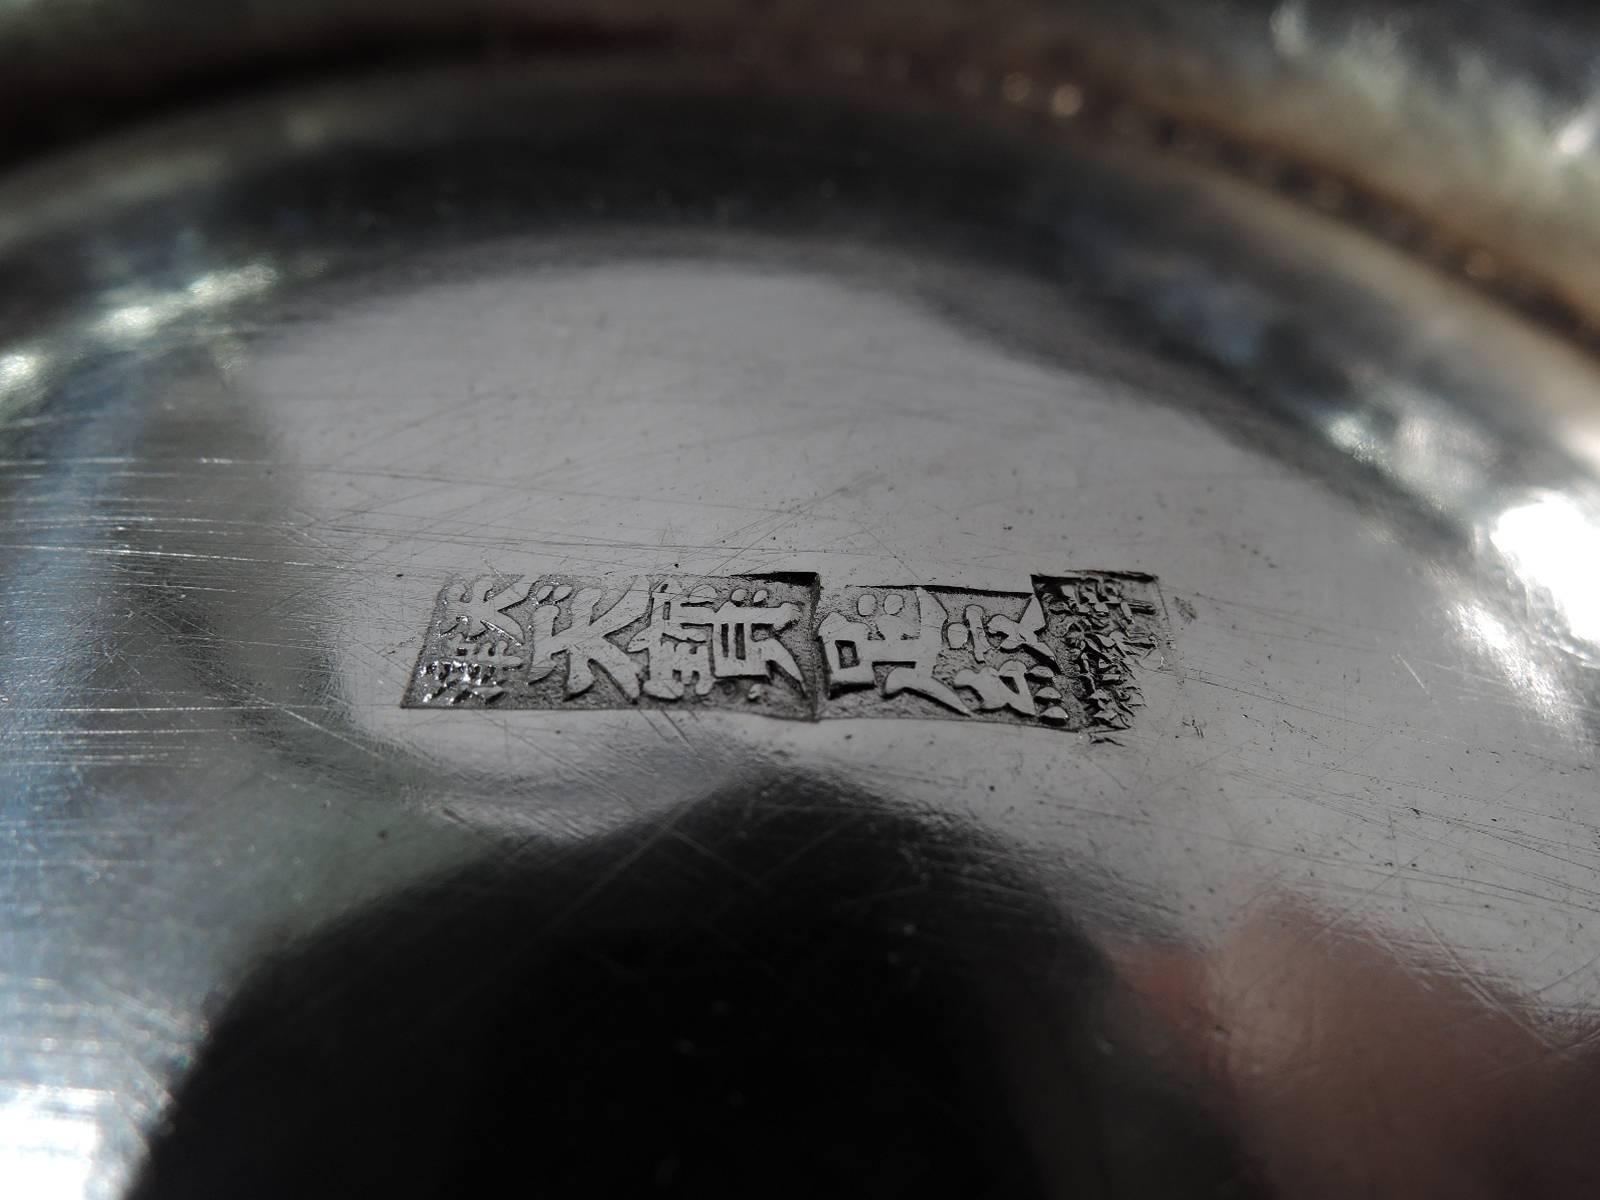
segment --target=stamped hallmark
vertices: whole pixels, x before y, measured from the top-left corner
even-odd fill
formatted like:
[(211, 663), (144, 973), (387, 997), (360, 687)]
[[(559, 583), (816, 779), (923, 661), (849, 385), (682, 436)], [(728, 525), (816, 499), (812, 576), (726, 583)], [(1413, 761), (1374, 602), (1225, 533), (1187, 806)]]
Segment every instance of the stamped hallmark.
[(425, 643), (402, 703), (406, 707), (484, 707), (558, 710), (705, 705), (795, 719), (934, 717), (1004, 722), (1087, 732), (1098, 739), (1128, 728), (1143, 700), (1138, 678), (1165, 644), (1163, 610), (1153, 577), (1099, 572), (1033, 578), (1031, 592), (980, 591), (930, 586), (824, 586), (815, 575), (775, 574), (729, 576), (649, 575), (604, 579), (553, 574), (534, 577), (487, 575), (452, 579), (440, 592)]

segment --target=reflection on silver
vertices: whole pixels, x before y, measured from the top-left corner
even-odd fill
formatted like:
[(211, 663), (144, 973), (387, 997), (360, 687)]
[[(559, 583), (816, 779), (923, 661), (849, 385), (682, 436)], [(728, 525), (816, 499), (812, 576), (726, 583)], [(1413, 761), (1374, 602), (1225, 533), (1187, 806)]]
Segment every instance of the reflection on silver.
[(1563, 158), (1578, 158), (1593, 150), (1597, 133), (1600, 129), (1600, 112), (1591, 106), (1578, 111), (1564, 124), (1559, 127), (1554, 140), (1554, 147), (1557, 154)]
[(1520, 630), (1516, 631), (1484, 604), (1474, 602), (1458, 606), (1453, 614), (1466, 640), (1499, 667), (1506, 679), (1554, 729), (1573, 725), (1575, 715), (1583, 710), (1581, 701), (1562, 686), (1554, 669), (1544, 661), (1548, 649), (1541, 644), (1529, 641)]
[(0, 389), (8, 390), (18, 388), (32, 380), (38, 373), (42, 365), (40, 357), (36, 354), (25, 351), (13, 351), (0, 357)]
[(98, 332), (115, 341), (130, 341), (148, 338), (170, 323), (185, 317), (220, 308), (268, 291), (279, 278), (278, 270), (264, 263), (252, 263), (240, 267), (203, 273), (178, 291), (151, 294), (124, 300), (102, 317), (97, 326)]
[(103, 1116), (100, 1109), (105, 1097), (95, 1090), (28, 1085), (0, 1088), (0, 1175), (11, 1194), (35, 1200), (76, 1200), (97, 1192), (96, 1168)]
[(1500, 512), (1489, 528), (1489, 540), (1532, 594), (1553, 604), (1572, 639), (1592, 650), (1600, 651), (1600, 509), (1582, 505), (1571, 496), (1549, 492)]

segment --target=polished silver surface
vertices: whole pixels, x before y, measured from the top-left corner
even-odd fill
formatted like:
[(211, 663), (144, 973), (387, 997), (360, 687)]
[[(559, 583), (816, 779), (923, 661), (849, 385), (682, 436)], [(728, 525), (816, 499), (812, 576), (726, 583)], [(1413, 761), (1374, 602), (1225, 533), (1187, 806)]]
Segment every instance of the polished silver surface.
[[(497, 1005), (609, 1005), (634, 982), (669, 1000), (690, 973), (654, 975), (615, 947), (618, 928), (719, 948), (709, 997), (757, 975), (793, 988), (754, 1025), (834, 1062), (841, 1106), (868, 1092), (865, 1050), (824, 1033), (891, 993), (926, 1007), (902, 960), (965, 989), (957, 1024), (991, 1068), (1009, 1195), (1592, 1195), (1599, 1166), (1585, 1137), (1600, 1075), (1589, 1048), (1600, 1012), (1596, 739), (1600, 731), (1600, 366), (1577, 347), (1361, 227), (1141, 137), (1078, 131), (1070, 95), (1032, 110), (706, 51), (570, 55), (288, 88), (18, 165), (0, 184), (0, 780), (8, 850), (0, 877), (0, 1168), (19, 1196), (448, 1194), (471, 1131), (445, 1137), (400, 1080), (413, 1070), (439, 1111), (492, 1106), (429, 1051)], [(434, 603), (451, 579), (816, 577), (830, 587), (1029, 593), (1032, 578), (1087, 571), (1156, 576), (1171, 628), (1134, 720), (1114, 735), (920, 717), (790, 722), (705, 705), (402, 708)], [(466, 1059), (529, 1056), (557, 1092), (605, 1072), (576, 1053), (518, 1050), (511, 1017)], [(876, 966), (845, 968), (793, 929), (860, 910)], [(536, 1181), (581, 1133), (521, 1127), (510, 1153)], [(676, 1093), (615, 1126), (624, 1147), (699, 1109)], [(515, 966), (565, 938), (616, 976)], [(669, 1145), (646, 1179), (669, 1188), (697, 1160)], [(588, 1164), (601, 1194), (642, 1185), (597, 1153)], [(813, 994), (859, 969), (866, 999)], [(884, 1056), (961, 1057), (934, 1037)]]

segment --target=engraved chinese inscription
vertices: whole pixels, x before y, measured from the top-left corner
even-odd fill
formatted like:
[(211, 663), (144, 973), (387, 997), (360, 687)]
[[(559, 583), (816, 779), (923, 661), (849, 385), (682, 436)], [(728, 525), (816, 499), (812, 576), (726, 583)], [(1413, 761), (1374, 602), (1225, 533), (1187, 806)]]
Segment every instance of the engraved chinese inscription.
[(1143, 701), (1139, 680), (1166, 642), (1163, 612), (1154, 579), (1136, 574), (1087, 573), (1033, 578), (1030, 592), (977, 591), (933, 586), (826, 586), (812, 575), (574, 577), (554, 574), (535, 577), (485, 575), (451, 580), (439, 595), (429, 634), (403, 702), (407, 707), (590, 708), (714, 706), (798, 719), (924, 717), (994, 721), (1080, 731), (1104, 739), (1130, 727)]
[(485, 704), (509, 708), (613, 708), (639, 705), (657, 707), (707, 703), (802, 719), (813, 719), (819, 652), (807, 626), (815, 604), (815, 580), (808, 575), (718, 576), (639, 576), (608, 580), (549, 574), (531, 579), (495, 576), (453, 580), (440, 593), (432, 629), (403, 704), (410, 706)]

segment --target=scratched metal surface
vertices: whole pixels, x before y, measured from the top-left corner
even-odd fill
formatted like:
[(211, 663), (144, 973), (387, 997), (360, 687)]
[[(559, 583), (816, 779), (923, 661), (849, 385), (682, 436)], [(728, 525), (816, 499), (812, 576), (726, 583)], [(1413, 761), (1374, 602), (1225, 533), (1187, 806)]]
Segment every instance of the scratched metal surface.
[[(1078, 1013), (1070, 1035), (1110, 1031), (1228, 1134), (1272, 1195), (1495, 1195), (1501, 1176), (1586, 1195), (1578, 1112), (1600, 991), (1595, 764), (1600, 551), (1594, 361), (1358, 231), (1147, 149), (819, 79), (764, 86), (744, 68), (702, 59), (684, 67), (630, 61), (434, 73), (284, 94), (133, 134), (16, 171), (0, 185), (0, 789), (8, 847), (0, 879), (0, 1159), (29, 1197), (124, 1195), (174, 1111), (172, 1150), (142, 1195), (248, 1194), (223, 1166), (184, 1159), (184, 1088), (251, 970), (373, 906), (488, 858), (539, 874), (612, 837), (667, 843), (707, 798), (746, 795), (745, 821), (789, 787), (803, 815), (852, 829), (879, 807), (973, 835), (1109, 965), (1121, 1006)], [(1172, 639), (1136, 724), (1114, 741), (992, 723), (904, 720), (799, 723), (720, 711), (428, 711), (400, 707), (440, 586), (472, 572), (720, 576), (806, 571), (838, 583), (1027, 591), (1029, 577), (1085, 568), (1158, 577)], [(627, 856), (569, 895), (563, 921), (627, 878)], [(1076, 1169), (1033, 1128), (1041, 1195)], [(1017, 1068), (1028, 1117), (1048, 1126), (1050, 1087)], [(940, 883), (975, 904), (980, 880)]]

